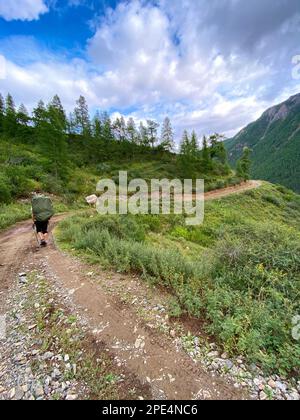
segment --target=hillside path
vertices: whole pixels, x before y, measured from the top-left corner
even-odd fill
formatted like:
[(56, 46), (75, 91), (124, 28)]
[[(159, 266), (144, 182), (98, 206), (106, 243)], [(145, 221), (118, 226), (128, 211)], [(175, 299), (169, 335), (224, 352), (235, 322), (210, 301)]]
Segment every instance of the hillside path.
[[(119, 294), (111, 292), (110, 287), (125, 285), (123, 290), (140, 302), (147, 301), (148, 286), (135, 277), (107, 272), (86, 264), (74, 257), (62, 253), (52, 240), (47, 249), (37, 249), (30, 221), (19, 223), (0, 234), (0, 316), (12, 309), (7, 304), (18, 281), (18, 272), (23, 271), (28, 272), (35, 270), (42, 272), (46, 279), (65, 294), (67, 304), (73, 312), (87, 320), (91, 332), (113, 355), (114, 361), (135, 376), (141, 384), (141, 388), (146, 385), (150, 387), (152, 399), (201, 399), (244, 399), (250, 397), (243, 391), (235, 388), (224, 379), (206, 371), (199, 363), (195, 363), (190, 356), (179, 347), (175, 337), (171, 337), (153, 328), (150, 321), (138, 315), (133, 301), (124, 303)], [(215, 199), (257, 187), (262, 184), (256, 180), (241, 186), (206, 194), (206, 199)], [(56, 216), (53, 221), (54, 225), (67, 216)]]

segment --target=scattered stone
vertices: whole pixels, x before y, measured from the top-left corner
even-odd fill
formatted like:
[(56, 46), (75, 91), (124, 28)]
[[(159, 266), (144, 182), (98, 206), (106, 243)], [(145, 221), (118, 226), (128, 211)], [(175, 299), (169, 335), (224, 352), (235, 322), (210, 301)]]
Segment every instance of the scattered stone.
[(298, 392), (292, 392), (290, 395), (291, 399), (295, 401), (299, 401), (300, 399), (300, 394), (299, 396)]
[(28, 392), (29, 388), (30, 387), (26, 384), (22, 386), (22, 390), (24, 393), (25, 394)]
[(275, 382), (276, 384), (276, 388), (280, 390), (283, 394), (284, 393), (287, 391), (287, 386), (283, 383), (281, 381), (277, 381)]
[(53, 379), (60, 378), (62, 374), (61, 373), (59, 369), (55, 368), (53, 371), (52, 375), (51, 375)]
[(226, 368), (229, 370), (230, 370), (232, 369), (234, 365), (232, 361), (228, 360), (226, 360), (225, 363)]
[(261, 384), (261, 383), (260, 379), (256, 378), (255, 378), (253, 382), (256, 387), (258, 388)]
[(30, 325), (28, 328), (28, 330), (32, 330), (36, 328), (37, 326), (37, 324), (33, 324), (35, 325)]
[(16, 393), (16, 389), (14, 388), (12, 388), (9, 393), (9, 398), (12, 399), (14, 398)]
[(219, 353), (218, 351), (214, 351), (207, 354), (209, 355), (206, 355), (210, 358), (215, 358), (219, 357)]
[(42, 397), (44, 394), (44, 390), (42, 385), (40, 384), (36, 384), (33, 389), (33, 393), (36, 398)]
[(73, 373), (76, 377), (77, 369), (77, 365), (75, 364), (72, 365), (73, 371)]
[(170, 336), (173, 338), (177, 337), (176, 336), (176, 331), (175, 330), (171, 330), (170, 332)]
[(272, 389), (276, 389), (276, 385), (275, 381), (271, 379), (272, 380), (269, 380), (268, 384)]
[(135, 348), (138, 349), (141, 347), (142, 341), (139, 337), (137, 340), (136, 338), (135, 344)]
[(259, 395), (260, 400), (263, 400), (261, 401), (266, 400), (268, 399), (267, 394), (263, 391), (261, 391)]
[(74, 394), (69, 394), (66, 396), (66, 400), (71, 401), (77, 400), (78, 399), (78, 395)]
[(46, 352), (42, 357), (41, 359), (43, 360), (47, 360), (52, 358), (54, 355), (52, 352)]
[(24, 396), (24, 392), (22, 388), (18, 387), (17, 386), (15, 393), (15, 400), (22, 400), (23, 396)]

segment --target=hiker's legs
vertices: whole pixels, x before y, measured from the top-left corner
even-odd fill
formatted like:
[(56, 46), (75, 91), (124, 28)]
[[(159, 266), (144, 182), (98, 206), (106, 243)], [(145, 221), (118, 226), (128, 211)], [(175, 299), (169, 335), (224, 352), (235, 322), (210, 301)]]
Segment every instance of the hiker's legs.
[(39, 232), (39, 239), (42, 241), (47, 241), (48, 237), (48, 233), (45, 233)]
[(38, 236), (41, 242), (43, 240), (43, 236), (44, 236), (42, 232), (38, 232)]
[(47, 244), (48, 236), (48, 229), (49, 221), (45, 221), (43, 222), (35, 222), (36, 227), (39, 239), (40, 239), (41, 245), (45, 245)]

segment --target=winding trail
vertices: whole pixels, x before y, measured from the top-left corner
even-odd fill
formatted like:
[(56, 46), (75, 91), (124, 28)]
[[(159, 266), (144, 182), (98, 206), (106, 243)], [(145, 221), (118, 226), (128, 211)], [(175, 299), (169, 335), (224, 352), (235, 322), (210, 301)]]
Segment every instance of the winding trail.
[[(223, 379), (206, 372), (199, 363), (195, 363), (183, 350), (176, 345), (176, 339), (151, 328), (150, 324), (142, 317), (138, 316), (133, 304), (126, 303), (115, 293), (109, 292), (109, 286), (120, 285), (139, 299), (149, 292), (148, 287), (136, 277), (103, 271), (98, 267), (88, 265), (71, 256), (64, 254), (52, 243), (45, 249), (37, 249), (30, 222), (25, 221), (0, 234), (0, 315), (7, 312), (6, 300), (17, 279), (18, 271), (23, 270), (42, 270), (43, 274), (50, 282), (54, 282), (65, 293), (66, 302), (74, 313), (87, 319), (91, 331), (113, 356), (117, 364), (136, 376), (142, 386), (146, 384), (150, 386), (153, 399), (201, 399), (246, 399), (250, 397), (244, 392), (235, 388)], [(251, 181), (241, 186), (207, 193), (205, 199), (215, 199), (259, 187), (261, 183), (257, 181)], [(62, 215), (54, 218), (54, 225), (67, 216)]]

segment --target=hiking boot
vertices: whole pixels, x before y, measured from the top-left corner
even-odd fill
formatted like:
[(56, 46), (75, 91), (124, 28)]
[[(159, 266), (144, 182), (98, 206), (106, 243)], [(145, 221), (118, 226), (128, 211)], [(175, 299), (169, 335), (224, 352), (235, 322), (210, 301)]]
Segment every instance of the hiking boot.
[(41, 246), (43, 247), (47, 246), (47, 242), (44, 240), (42, 241), (41, 242)]

